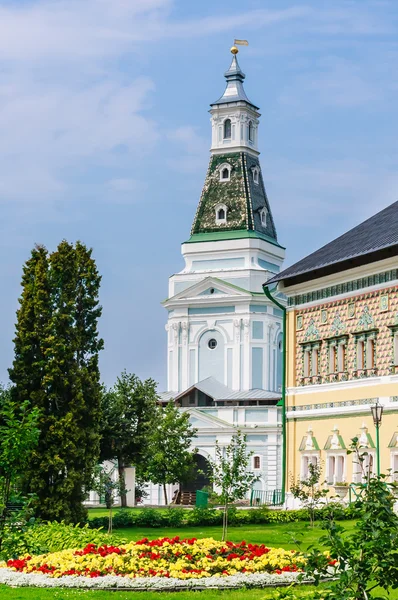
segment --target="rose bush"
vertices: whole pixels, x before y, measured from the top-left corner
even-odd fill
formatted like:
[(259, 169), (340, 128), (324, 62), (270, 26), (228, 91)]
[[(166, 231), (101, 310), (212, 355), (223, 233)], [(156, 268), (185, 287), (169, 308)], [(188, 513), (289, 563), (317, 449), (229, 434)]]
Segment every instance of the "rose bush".
[(264, 545), (249, 544), (244, 541), (237, 543), (217, 541), (211, 538), (195, 539), (182, 539), (176, 537), (151, 540), (145, 539), (118, 546), (88, 544), (84, 549), (71, 549), (32, 557), (28, 556), (8, 560), (0, 566), (11, 571), (29, 574), (43, 574), (52, 578), (61, 578), (67, 576), (90, 578), (104, 577), (109, 575), (128, 578), (171, 578), (181, 580), (229, 576), (239, 574), (270, 574), (277, 575), (300, 572), (304, 566), (305, 561), (302, 554), (278, 548), (269, 548)]

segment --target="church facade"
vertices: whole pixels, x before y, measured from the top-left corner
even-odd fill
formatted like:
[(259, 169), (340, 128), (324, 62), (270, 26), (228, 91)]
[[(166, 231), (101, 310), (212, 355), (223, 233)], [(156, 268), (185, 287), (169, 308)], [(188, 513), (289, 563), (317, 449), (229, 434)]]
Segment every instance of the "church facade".
[[(170, 277), (168, 298), (162, 303), (168, 312), (167, 326), (167, 370), (168, 390), (160, 395), (162, 402), (174, 401), (188, 414), (198, 433), (193, 442), (198, 451), (196, 458), (199, 469), (204, 472), (208, 458), (215, 458), (215, 444), (227, 445), (238, 428), (246, 434), (249, 449), (253, 452), (251, 468), (261, 477), (256, 487), (256, 495), (273, 492), (281, 487), (281, 411), (280, 407), (282, 368), (282, 312), (264, 296), (262, 285), (279, 272), (284, 258), (284, 249), (278, 242), (272, 213), (265, 189), (259, 158), (258, 141), (260, 113), (258, 107), (247, 98), (243, 85), (245, 76), (237, 61), (237, 48), (232, 48), (232, 63), (225, 74), (226, 86), (224, 93), (210, 108), (212, 134), (209, 166), (189, 237), (181, 246), (185, 265), (183, 270)], [(147, 503), (160, 505), (163, 500), (159, 486), (149, 485)], [(208, 483), (203, 475), (186, 488), (193, 493)], [(172, 485), (169, 492), (171, 498), (177, 490)]]

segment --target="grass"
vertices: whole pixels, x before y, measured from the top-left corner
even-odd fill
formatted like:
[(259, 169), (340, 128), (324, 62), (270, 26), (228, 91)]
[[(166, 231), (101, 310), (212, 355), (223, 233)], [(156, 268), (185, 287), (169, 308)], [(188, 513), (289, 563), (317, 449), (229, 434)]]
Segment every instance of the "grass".
[[(244, 590), (224, 591), (210, 590), (203, 592), (195, 592), (191, 591), (171, 593), (163, 592), (123, 592), (64, 590), (32, 588), (11, 588), (0, 585), (0, 600), (196, 600), (271, 600), (274, 594), (274, 590)], [(257, 543), (265, 543), (270, 546), (282, 547), (288, 549), (297, 548), (292, 538), (301, 538), (303, 542), (303, 549), (316, 542), (324, 531), (317, 525), (313, 528), (303, 522), (280, 524), (256, 525), (237, 527), (230, 527), (228, 537), (232, 541), (240, 541), (244, 539), (248, 542)], [(181, 537), (213, 537), (221, 540), (221, 527), (150, 528), (133, 528), (116, 530), (116, 533), (130, 541), (147, 537), (151, 539), (177, 535)], [(354, 521), (347, 521), (342, 523), (348, 532), (354, 528)], [(389, 599), (398, 600), (398, 590), (390, 592)], [(305, 591), (311, 588), (301, 586), (300, 590), (305, 598)]]
[[(259, 544), (264, 543), (270, 546), (288, 549), (298, 549), (294, 539), (300, 540), (305, 549), (310, 545), (318, 541), (319, 537), (324, 533), (318, 525), (312, 527), (304, 522), (293, 522), (295, 523), (281, 524), (252, 525), (229, 527), (228, 532), (228, 540), (235, 542), (245, 541)], [(221, 526), (207, 527), (199, 526), (197, 527), (161, 528), (135, 527), (115, 530), (116, 534), (130, 541), (142, 539), (146, 537), (150, 539), (162, 537), (171, 537), (177, 535), (181, 538), (190, 537), (200, 538), (205, 537), (212, 537), (217, 540), (221, 540)], [(342, 523), (348, 531), (353, 529), (355, 521), (346, 521)]]

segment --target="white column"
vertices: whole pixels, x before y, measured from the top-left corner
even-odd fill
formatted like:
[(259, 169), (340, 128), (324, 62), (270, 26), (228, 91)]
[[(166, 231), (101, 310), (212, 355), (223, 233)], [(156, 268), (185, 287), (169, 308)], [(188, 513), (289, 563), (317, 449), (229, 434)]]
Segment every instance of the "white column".
[(127, 506), (132, 508), (135, 504), (135, 467), (126, 467), (125, 470), (125, 474), (126, 496)]
[(250, 319), (244, 319), (243, 323), (244, 327), (243, 344), (242, 348), (243, 354), (244, 369), (241, 375), (242, 380), (241, 390), (249, 390), (251, 387), (251, 360), (250, 351), (251, 347), (250, 342)]
[(172, 323), (173, 335), (173, 374), (172, 391), (179, 391), (179, 345), (178, 341), (179, 331), (179, 322)]
[(239, 391), (241, 388), (241, 350), (241, 319), (234, 319), (234, 339), (233, 362), (233, 384), (232, 386), (234, 390)]
[(181, 380), (182, 390), (179, 391), (185, 390), (189, 387), (188, 382), (189, 365), (188, 344), (188, 337), (189, 325), (187, 321), (181, 322), (182, 334), (182, 345), (181, 350), (182, 354), (181, 365), (182, 372), (181, 376)]

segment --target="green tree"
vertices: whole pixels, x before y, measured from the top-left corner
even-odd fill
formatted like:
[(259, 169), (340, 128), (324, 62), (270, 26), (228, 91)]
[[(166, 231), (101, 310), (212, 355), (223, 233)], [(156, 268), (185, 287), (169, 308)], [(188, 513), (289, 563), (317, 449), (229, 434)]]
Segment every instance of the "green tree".
[(222, 541), (226, 539), (228, 528), (228, 507), (231, 502), (244, 498), (255, 482), (260, 478), (249, 470), (250, 459), (253, 453), (247, 451), (246, 436), (239, 430), (232, 437), (230, 444), (225, 447), (220, 446), (217, 442), (215, 450), (217, 458), (214, 461), (210, 460), (211, 467), (210, 478), (213, 483), (221, 492), (221, 496), (223, 504), (223, 524)]
[(167, 506), (168, 502), (166, 485), (187, 482), (193, 476), (194, 462), (193, 458), (198, 449), (191, 450), (192, 440), (197, 430), (190, 425), (188, 413), (183, 413), (175, 406), (173, 402), (169, 402), (165, 407), (157, 407), (153, 426), (148, 437), (146, 462), (145, 467), (145, 478), (163, 486), (165, 503)]
[(328, 488), (321, 487), (320, 480), (322, 471), (320, 462), (316, 462), (315, 464), (311, 463), (308, 464), (308, 476), (303, 479), (299, 479), (295, 482), (293, 478), (291, 485), (290, 490), (294, 498), (299, 499), (302, 505), (307, 508), (309, 514), (311, 526), (313, 527), (315, 522), (316, 509), (325, 503), (327, 496), (329, 492)]
[(3, 536), (7, 513), (7, 507), (13, 488), (24, 471), (31, 452), (38, 440), (39, 430), (37, 426), (39, 415), (38, 409), (30, 410), (28, 400), (20, 404), (13, 400), (9, 389), (0, 386), (0, 552), (2, 547)]
[(103, 389), (101, 406), (102, 410), (101, 425), (101, 461), (116, 459), (118, 464), (119, 479), (122, 485), (121, 502), (122, 506), (126, 506), (126, 494), (123, 490), (125, 483), (125, 468), (131, 463), (139, 469), (145, 460), (149, 434), (151, 430), (156, 412), (157, 400), (156, 385), (152, 378), (142, 381), (135, 375), (123, 371), (117, 379), (115, 386), (109, 390)]
[(24, 475), (24, 488), (26, 492), (34, 492), (37, 497), (36, 513), (44, 519), (77, 522), (84, 520), (86, 515), (82, 502), (90, 483), (93, 469), (98, 459), (99, 451), (100, 393), (98, 355), (104, 344), (98, 334), (97, 323), (102, 311), (98, 301), (100, 278), (91, 251), (78, 241), (74, 246), (63, 240), (54, 253), (49, 254), (45, 248), (37, 246), (24, 267), (20, 305), (17, 315), (14, 362), (9, 374), (14, 385), (13, 396), (20, 401), (29, 400), (40, 412), (39, 427), (40, 431), (39, 442), (28, 463)]
[(94, 470), (91, 488), (94, 491), (100, 496), (100, 498), (104, 497), (106, 505), (109, 511), (108, 518), (108, 533), (112, 533), (113, 527), (113, 508), (115, 501), (115, 493), (117, 493), (120, 497), (122, 493), (125, 493), (125, 489), (124, 482), (119, 479), (119, 477), (115, 478), (115, 468), (107, 468), (102, 465), (97, 465)]

